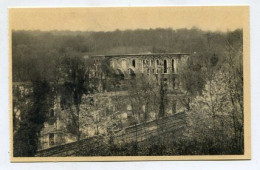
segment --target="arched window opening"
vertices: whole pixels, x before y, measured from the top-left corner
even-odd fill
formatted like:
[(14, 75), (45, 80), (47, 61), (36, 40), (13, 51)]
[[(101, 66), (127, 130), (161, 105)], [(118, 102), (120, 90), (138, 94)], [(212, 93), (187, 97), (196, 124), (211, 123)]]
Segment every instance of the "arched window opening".
[(132, 65), (135, 69), (135, 60), (132, 60)]
[(159, 64), (159, 60), (158, 59), (156, 61), (158, 67)]
[(164, 73), (167, 73), (167, 60), (164, 60)]
[(49, 122), (48, 120), (49, 125), (55, 125), (53, 124), (57, 121), (56, 120), (54, 112), (54, 109), (50, 109), (49, 114)]

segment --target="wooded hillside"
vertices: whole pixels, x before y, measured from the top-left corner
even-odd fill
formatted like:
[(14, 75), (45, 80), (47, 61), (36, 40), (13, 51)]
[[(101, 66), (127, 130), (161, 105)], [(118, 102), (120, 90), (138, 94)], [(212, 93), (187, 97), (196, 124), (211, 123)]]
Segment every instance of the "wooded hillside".
[(170, 29), (159, 29), (139, 30), (128, 30), (122, 31), (118, 30), (111, 32), (82, 32), (60, 31), (40, 32), (42, 31), (12, 31), (12, 38), (13, 81), (27, 81), (40, 74), (45, 78), (51, 80), (53, 76), (44, 76), (47, 75), (54, 75), (57, 59), (67, 56), (78, 56), (86, 54), (100, 54), (145, 53), (149, 52), (153, 53), (170, 52), (176, 53), (181, 52), (195, 54), (208, 58), (214, 55), (220, 62), (225, 57), (223, 53), (226, 49), (226, 42), (228, 38), (231, 44), (241, 43), (242, 39), (242, 30), (238, 30), (231, 32), (224, 33), (222, 32), (215, 32), (203, 31), (196, 28), (188, 29), (180, 29), (176, 30)]

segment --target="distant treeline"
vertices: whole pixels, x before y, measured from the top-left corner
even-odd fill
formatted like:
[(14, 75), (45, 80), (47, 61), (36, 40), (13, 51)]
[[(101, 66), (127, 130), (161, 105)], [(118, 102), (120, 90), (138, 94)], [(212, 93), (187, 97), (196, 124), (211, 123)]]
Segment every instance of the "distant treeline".
[(111, 54), (134, 53), (144, 53), (148, 52), (157, 53), (169, 52), (198, 54), (205, 57), (208, 57), (209, 49), (211, 54), (218, 57), (219, 62), (224, 57), (223, 52), (224, 51), (227, 37), (231, 43), (236, 43), (236, 41), (241, 41), (242, 30), (240, 29), (230, 32), (217, 32), (203, 31), (197, 28), (187, 29), (179, 29), (175, 30), (171, 29), (163, 29), (162, 28), (145, 30), (141, 29), (135, 30), (128, 30), (122, 31), (118, 30), (111, 32), (84, 32), (78, 31), (74, 32), (70, 31), (50, 31), (46, 32), (40, 31), (12, 31), (12, 51), (13, 73), (13, 81), (29, 81), (34, 77), (46, 74), (45, 78), (51, 80), (51, 75), (55, 74), (55, 72), (57, 65), (57, 58), (61, 58), (65, 56), (76, 56), (88, 54)]

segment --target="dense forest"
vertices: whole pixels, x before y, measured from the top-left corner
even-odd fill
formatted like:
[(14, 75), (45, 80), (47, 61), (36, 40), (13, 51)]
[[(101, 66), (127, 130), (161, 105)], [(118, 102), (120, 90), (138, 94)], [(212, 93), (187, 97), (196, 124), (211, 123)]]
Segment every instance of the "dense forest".
[(170, 29), (130, 30), (122, 31), (118, 30), (111, 32), (81, 32), (59, 31), (42, 32), (40, 31), (12, 31), (12, 38), (13, 82), (27, 81), (36, 76), (31, 74), (40, 74), (46, 78), (51, 79), (52, 77), (43, 75), (53, 75), (55, 71), (56, 63), (59, 58), (70, 55), (73, 56), (82, 56), (86, 54), (100, 54), (145, 53), (149, 52), (156, 53), (165, 52), (182, 53), (196, 53), (207, 58), (207, 53), (215, 54), (220, 61), (225, 57), (223, 53), (226, 47), (226, 38), (230, 39), (231, 43), (242, 40), (242, 30), (238, 30), (226, 33), (220, 32), (207, 32), (194, 28), (192, 29), (180, 29), (176, 30)]
[[(86, 71), (88, 71), (86, 67), (91, 67), (91, 62), (83, 64), (82, 56), (90, 54), (111, 54), (152, 53), (162, 53), (166, 52), (177, 53), (190, 53), (190, 57), (186, 66), (181, 68), (179, 73), (180, 79), (184, 92), (184, 96), (180, 101), (185, 108), (188, 116), (187, 127), (183, 134), (176, 138), (172, 136), (167, 137), (163, 136), (164, 140), (158, 139), (156, 143), (152, 144), (148, 142), (148, 147), (136, 149), (136, 143), (133, 144), (134, 152), (120, 153), (123, 155), (130, 155), (134, 153), (138, 155), (192, 155), (215, 154), (241, 154), (244, 152), (243, 105), (243, 30), (239, 29), (234, 31), (226, 32), (219, 32), (203, 31), (197, 28), (187, 29), (158, 29), (144, 30), (128, 30), (122, 31), (118, 30), (111, 32), (87, 32), (53, 31), (46, 32), (38, 31), (12, 31), (12, 46), (13, 82), (34, 82), (33, 88), (43, 88), (43, 91), (48, 91), (43, 84), (49, 84), (57, 81), (57, 77), (65, 77), (66, 81), (62, 87), (64, 98), (67, 99), (67, 105), (73, 105), (77, 108), (75, 120), (80, 117), (79, 109), (83, 95), (88, 94), (94, 90), (90, 87), (85, 85), (89, 83), (89, 78), (84, 75)], [(13, 139), (20, 139), (14, 142), (20, 142), (30, 134), (25, 133), (29, 121), (33, 122), (38, 129), (34, 128), (32, 130), (36, 137), (42, 127), (42, 119), (39, 124), (37, 117), (37, 113), (47, 109), (41, 107), (47, 97), (43, 98), (38, 97), (43, 95), (40, 89), (35, 89), (32, 97), (35, 102), (31, 104), (31, 108), (28, 112), (28, 117), (24, 118), (25, 121), (24, 126), (17, 127), (17, 136)], [(158, 87), (154, 88), (144, 77), (140, 80), (136, 79), (129, 84), (135, 89), (133, 91), (142, 97), (139, 103), (152, 98), (153, 90), (159, 102), (154, 107), (159, 108), (158, 115), (162, 114), (160, 98), (164, 92), (163, 87)], [(16, 154), (19, 155), (33, 156), (37, 149), (33, 147), (33, 152), (29, 151), (24, 154)], [(113, 146), (117, 150), (123, 149), (127, 150), (128, 145), (119, 148), (113, 145), (111, 153), (113, 156)], [(108, 74), (112, 71), (104, 65), (104, 72)], [(35, 137), (29, 142), (33, 146), (37, 141)], [(78, 141), (80, 138), (80, 131), (77, 131)], [(117, 78), (115, 78), (111, 83), (116, 83)], [(60, 75), (66, 72), (68, 76)], [(79, 126), (76, 120), (74, 125)], [(86, 156), (84, 152), (79, 155)], [(131, 95), (131, 88), (128, 89)], [(19, 146), (24, 146), (23, 142)], [(19, 148), (18, 144), (15, 148)]]

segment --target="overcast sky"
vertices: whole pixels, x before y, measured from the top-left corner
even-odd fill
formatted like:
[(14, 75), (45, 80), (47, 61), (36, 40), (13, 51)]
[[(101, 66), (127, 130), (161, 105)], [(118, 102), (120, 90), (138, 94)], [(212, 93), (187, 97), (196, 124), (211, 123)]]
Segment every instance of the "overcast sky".
[(143, 28), (141, 29), (158, 28), (171, 28), (175, 29), (182, 28), (189, 28), (196, 27), (204, 30), (221, 31), (234, 30), (238, 28), (242, 28), (247, 14), (247, 7), (167, 7), (162, 7), (144, 8), (138, 7), (140, 8), (44, 8), (36, 8), (32, 9), (20, 8), (10, 9), (10, 21), (11, 29), (18, 30), (41, 30), (46, 31), (51, 30), (94, 31), (112, 31), (117, 29), (121, 30)]

